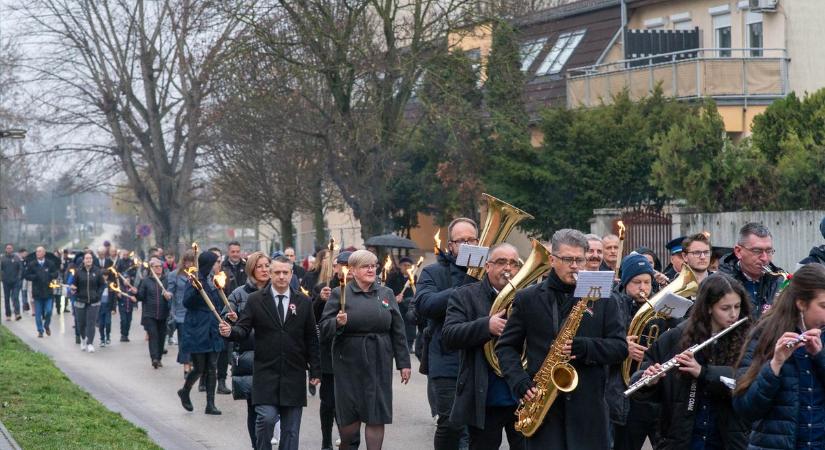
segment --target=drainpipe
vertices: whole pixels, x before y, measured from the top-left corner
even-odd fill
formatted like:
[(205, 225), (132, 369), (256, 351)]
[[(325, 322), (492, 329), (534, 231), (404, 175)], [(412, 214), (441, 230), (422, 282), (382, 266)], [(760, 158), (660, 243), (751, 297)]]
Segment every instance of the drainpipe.
[(626, 0), (620, 0), (621, 26), (623, 59), (627, 59), (627, 53), (625, 43), (626, 45), (627, 21), (628, 21)]

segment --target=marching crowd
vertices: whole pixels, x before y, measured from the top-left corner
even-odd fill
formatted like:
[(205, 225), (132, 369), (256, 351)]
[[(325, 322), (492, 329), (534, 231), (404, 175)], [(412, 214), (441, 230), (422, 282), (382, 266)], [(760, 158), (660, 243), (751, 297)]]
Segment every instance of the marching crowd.
[[(261, 252), (243, 253), (239, 242), (230, 242), (225, 249), (188, 250), (179, 257), (152, 248), (144, 261), (107, 243), (97, 251), (49, 254), (41, 246), (31, 255), (8, 244), (1, 259), (5, 320), (19, 320), (26, 310), (35, 315), (38, 337), (49, 336), (52, 310), (74, 314), (76, 342), (86, 353), (109, 344), (113, 316), (119, 316), (121, 341), (128, 342), (133, 311), (139, 308), (152, 366), (159, 370), (170, 345), (178, 345), (177, 362), (183, 366), (184, 381), (177, 394), (184, 409), (193, 411), (192, 388), (206, 394), (205, 414), (219, 415), (214, 394), (228, 394), (247, 403), (247, 431), (253, 449), (298, 449), (301, 418), (309, 393), (320, 397), (322, 449), (382, 448), (385, 426), (392, 423), (393, 372), (406, 384), (411, 376), (413, 354), (419, 362), (417, 370), (427, 377), (427, 400), (436, 424), (432, 445), (436, 450), (499, 449), (505, 437), (510, 448), (640, 450), (647, 440), (657, 449), (825, 449), (825, 361), (820, 336), (825, 320), (825, 246), (815, 247), (792, 275), (771, 263), (775, 251), (770, 230), (756, 222), (743, 225), (734, 248), (714, 247), (707, 233), (681, 237), (667, 244), (671, 259), (665, 269), (650, 248), (632, 249), (623, 259), (621, 237), (588, 235), (569, 229), (558, 230), (546, 245), (548, 265), (539, 281), (518, 289), (510, 307), (494, 312), (493, 306), (523, 266), (522, 256), (514, 246), (501, 242), (490, 246), (480, 279), (473, 276), (456, 259), (462, 244), (479, 244), (479, 228), (472, 219), (458, 218), (449, 223), (447, 248), (436, 250), (436, 262), (416, 272), (414, 261), (404, 256), (385, 269), (375, 251), (319, 249), (307, 267), (296, 262), (294, 248), (270, 255)], [(656, 313), (641, 331), (633, 327), (634, 316), (679, 282), (691, 287), (677, 291), (693, 302), (683, 318)], [(613, 271), (616, 275), (610, 298), (581, 300), (574, 293), (580, 271)], [(541, 378), (548, 366), (570, 365), (575, 379), (571, 389), (554, 378)], [(643, 387), (626, 396), (626, 388), (641, 380)], [(332, 431), (336, 423), (340, 439), (333, 444)], [(523, 406), (538, 403), (546, 407), (533, 410)]]

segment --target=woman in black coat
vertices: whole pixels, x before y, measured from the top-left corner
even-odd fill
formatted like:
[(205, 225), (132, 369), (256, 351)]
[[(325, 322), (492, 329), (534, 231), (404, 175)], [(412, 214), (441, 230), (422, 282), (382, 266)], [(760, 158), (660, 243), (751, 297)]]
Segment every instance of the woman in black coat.
[(741, 325), (697, 354), (686, 351), (690, 346), (703, 342), (740, 319), (750, 317), (750, 300), (741, 283), (723, 274), (714, 274), (702, 282), (689, 319), (667, 331), (647, 350), (642, 368), (632, 377), (635, 382), (641, 375), (650, 376), (661, 371), (661, 365), (675, 357), (679, 363), (678, 369), (670, 372), (647, 388), (637, 391), (634, 398), (654, 400), (661, 403), (659, 442), (656, 448), (668, 450), (709, 449), (744, 449), (747, 441), (748, 424), (733, 411), (731, 397), (735, 363), (747, 335), (747, 323)]
[(83, 264), (76, 272), (71, 289), (76, 298), (74, 305), (77, 324), (81, 339), (80, 347), (82, 351), (95, 352), (93, 344), (96, 326), (100, 308), (101, 295), (106, 286), (101, 269), (93, 264), (93, 256), (91, 252), (87, 252), (83, 257)]
[[(214, 400), (217, 381), (217, 361), (219, 353), (224, 350), (224, 341), (219, 332), (219, 324), (218, 320), (211, 311), (200, 294), (190, 283), (186, 288), (183, 303), (187, 310), (180, 347), (181, 351), (191, 354), (193, 368), (187, 376), (183, 388), (178, 391), (183, 407), (190, 412), (194, 409), (189, 395), (192, 385), (203, 375), (206, 379), (206, 390), (207, 404), (205, 414), (220, 415), (221, 411), (215, 407)], [(217, 308), (221, 308), (222, 302), (218, 296), (216, 289), (210, 280), (210, 276), (221, 270), (218, 256), (210, 251), (201, 253), (198, 257), (198, 278), (213, 305)]]
[(172, 296), (158, 281), (162, 275), (163, 265), (160, 259), (152, 257), (149, 262), (149, 268), (156, 276), (149, 274), (141, 280), (136, 297), (142, 304), (142, 313), (141, 322), (149, 337), (148, 345), (152, 366), (156, 369), (162, 366), (161, 360), (163, 353), (163, 348), (167, 327), (167, 319), (169, 315)]

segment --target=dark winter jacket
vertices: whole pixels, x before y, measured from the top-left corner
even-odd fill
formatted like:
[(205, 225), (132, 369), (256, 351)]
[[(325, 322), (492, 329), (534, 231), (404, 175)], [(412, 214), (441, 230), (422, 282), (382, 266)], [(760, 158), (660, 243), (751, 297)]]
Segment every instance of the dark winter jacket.
[(45, 259), (42, 266), (35, 260), (31, 260), (27, 265), (24, 274), (25, 279), (32, 282), (32, 287), (31, 291), (33, 299), (44, 299), (49, 298), (53, 295), (52, 290), (49, 286), (50, 282), (58, 278), (58, 269), (50, 260)]
[[(232, 367), (233, 399), (242, 399), (251, 398), (252, 392), (252, 379), (254, 364), (254, 329), (245, 340), (234, 342)], [(229, 295), (228, 299), (233, 309), (239, 316), (246, 307), (250, 295), (258, 290), (258, 287), (249, 279), (246, 284), (238, 288)], [(224, 309), (224, 315), (229, 311)]]
[[(620, 317), (618, 304), (607, 299), (601, 299), (591, 303), (582, 318), (572, 344), (572, 355), (576, 357), (570, 363), (578, 373), (578, 388), (569, 393), (561, 393), (553, 405), (562, 404), (558, 414), (548, 413), (542, 425), (528, 441), (537, 448), (553, 448), (554, 443), (563, 440), (569, 447), (579, 450), (603, 450), (608, 447), (608, 411), (605, 395), (608, 366), (622, 362), (628, 355), (624, 326)], [(509, 318), (495, 350), (506, 381), (516, 397), (522, 398), (529, 388), (534, 386), (533, 378), (540, 368), (565, 321), (578, 299), (573, 297), (574, 287), (563, 283), (552, 270), (547, 278), (540, 284), (523, 289), (516, 294)], [(527, 369), (523, 368), (520, 360), (526, 340)], [(586, 433), (582, 432), (584, 426), (588, 429)]]
[[(323, 284), (316, 284), (311, 278), (317, 279), (318, 272), (309, 271), (304, 281), (308, 280), (314, 288), (309, 289), (313, 296), (312, 301), (314, 314), (316, 318), (316, 322), (320, 325), (320, 321), (327, 302), (319, 297)], [(322, 374), (333, 374), (332, 353), (332, 337), (320, 336), (320, 357)], [(333, 290), (341, 285), (337, 275), (331, 279), (329, 287)]]
[[(219, 322), (205, 302), (198, 290), (188, 283), (184, 296), (183, 304), (187, 311), (186, 313), (180, 347), (184, 353), (203, 353), (224, 351), (225, 345), (224, 340), (219, 333)], [(199, 274), (199, 279), (209, 299), (216, 308), (222, 308), (223, 304), (216, 290), (203, 275)]]
[(417, 313), (428, 320), (429, 335), (428, 356), (429, 377), (433, 378), (444, 377), (454, 378), (458, 376), (458, 352), (445, 348), (442, 342), (442, 329), (446, 315), (448, 302), (456, 288), (476, 280), (469, 279), (466, 273), (467, 268), (456, 265), (454, 256), (442, 252), (438, 254), (437, 262), (426, 267), (422, 271), (417, 281), (416, 288), (415, 305)]
[(76, 293), (76, 301), (88, 304), (95, 304), (101, 301), (101, 296), (104, 289), (106, 289), (106, 283), (100, 268), (93, 265), (88, 271), (84, 265), (76, 270), (73, 285), (77, 288)]
[[(723, 448), (731, 450), (746, 448), (749, 423), (734, 413), (731, 401), (732, 389), (723, 383), (722, 378), (734, 379), (734, 367), (707, 364), (704, 351), (694, 357), (702, 366), (699, 378), (695, 379), (687, 374), (679, 373), (677, 369), (672, 370), (656, 384), (638, 391), (633, 398), (653, 401), (661, 405), (660, 412), (660, 450), (689, 450), (693, 435), (696, 412), (692, 400), (701, 392), (704, 399), (715, 407), (717, 420), (716, 425), (722, 440)], [(665, 332), (646, 352), (643, 365), (633, 376), (632, 381), (637, 381), (647, 367), (656, 363), (663, 364), (685, 350), (678, 345), (688, 322), (683, 322), (676, 327)], [(724, 338), (712, 345), (721, 346), (728, 345), (728, 341)]]
[[(749, 439), (749, 449), (760, 450), (790, 450), (796, 448), (796, 437), (800, 404), (799, 395), (799, 382), (800, 370), (795, 360), (795, 356), (792, 356), (782, 365), (779, 376), (774, 375), (768, 360), (764, 363), (757, 376), (747, 390), (733, 398), (733, 406), (735, 411), (746, 420), (753, 423)], [(815, 379), (825, 386), (825, 352), (821, 352), (815, 356), (805, 355), (811, 358)], [(758, 342), (758, 336), (753, 336), (749, 344), (736, 375), (741, 376), (752, 363), (754, 352)]]
[(0, 258), (0, 272), (2, 272), (2, 277), (0, 277), (0, 281), (5, 285), (10, 286), (17, 283), (22, 279), (24, 266), (23, 261), (16, 252), (10, 255), (4, 254)]
[(154, 277), (150, 276), (142, 279), (137, 289), (136, 297), (139, 302), (142, 302), (142, 318), (147, 318), (164, 321), (168, 318), (170, 311), (170, 300), (166, 300), (163, 295), (163, 289), (157, 282)]
[[(768, 310), (773, 303), (778, 292), (779, 286), (782, 279), (780, 276), (773, 276), (765, 273), (758, 282), (757, 289), (757, 295), (754, 299), (748, 290), (752, 306), (752, 318), (755, 322), (764, 312)], [(741, 270), (738, 259), (733, 252), (722, 258), (719, 268), (719, 272), (727, 274), (731, 276), (747, 286), (748, 279)], [(771, 263), (769, 265), (770, 270), (774, 272), (779, 272), (783, 270)]]
[(224, 288), (224, 292), (227, 296), (236, 290), (237, 288), (245, 285), (247, 280), (246, 270), (245, 272), (246, 261), (242, 258), (237, 264), (233, 265), (228, 258), (221, 263), (221, 270), (227, 274), (227, 279)]
[(482, 281), (463, 286), (455, 290), (449, 302), (446, 318), (442, 332), (442, 342), (445, 348), (459, 351), (459, 370), (454, 404), (449, 420), (456, 424), (473, 426), (481, 429), (485, 428), (485, 416), (491, 367), (484, 356), (484, 346), (493, 337), (489, 330), (490, 310), (497, 294), (485, 276)]
[(820, 245), (811, 249), (808, 256), (800, 261), (799, 264), (803, 265), (811, 263), (816, 263), (825, 264), (825, 245)]

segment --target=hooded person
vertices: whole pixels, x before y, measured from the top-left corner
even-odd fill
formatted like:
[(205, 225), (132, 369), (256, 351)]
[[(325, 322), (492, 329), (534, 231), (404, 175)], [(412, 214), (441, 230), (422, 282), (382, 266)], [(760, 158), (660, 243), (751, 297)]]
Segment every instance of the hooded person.
[[(821, 244), (823, 245), (816, 246), (811, 249), (808, 256), (803, 259), (799, 261), (799, 265), (803, 265), (812, 263), (816, 263), (825, 264), (825, 244)], [(819, 228), (820, 232), (825, 240), (825, 218), (824, 216), (820, 223)]]
[[(189, 394), (194, 383), (203, 375), (206, 380), (206, 392), (207, 402), (205, 414), (220, 415), (221, 411), (216, 408), (214, 403), (217, 381), (217, 364), (219, 353), (225, 349), (224, 341), (219, 332), (219, 322), (201, 294), (190, 282), (186, 287), (183, 303), (187, 311), (182, 336), (181, 351), (191, 354), (193, 368), (186, 377), (184, 385), (178, 392), (183, 407), (190, 412), (193, 408)], [(215, 288), (209, 281), (209, 277), (220, 270), (219, 257), (211, 251), (201, 252), (198, 258), (198, 267), (197, 278), (213, 307), (217, 309), (222, 308), (222, 303)]]

